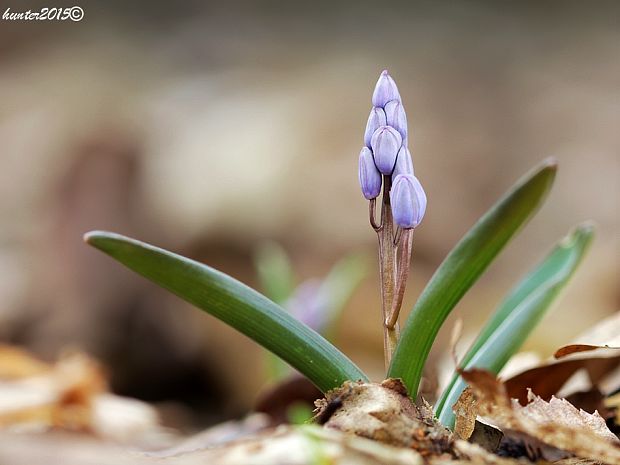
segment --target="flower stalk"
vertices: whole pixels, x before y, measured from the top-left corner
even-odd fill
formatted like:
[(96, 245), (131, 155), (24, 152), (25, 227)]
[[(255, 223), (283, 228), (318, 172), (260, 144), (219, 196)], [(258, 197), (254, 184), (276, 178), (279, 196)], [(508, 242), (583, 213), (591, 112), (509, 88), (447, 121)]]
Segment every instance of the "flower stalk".
[[(369, 222), (377, 234), (379, 247), (379, 270), (381, 290), (381, 312), (384, 337), (384, 356), (386, 368), (390, 366), (391, 358), (399, 339), (399, 329), (398, 320), (410, 267), (413, 238), (413, 230), (421, 221), (426, 208), (426, 196), (419, 182), (413, 173), (413, 165), (408, 147), (408, 134), (406, 114), (396, 84), (385, 70), (378, 80), (372, 99), (373, 106), (368, 119), (364, 136), (365, 145), (360, 152), (359, 163), (359, 179), (363, 195), (369, 202)], [(376, 219), (377, 199), (381, 193), (380, 223)]]
[(397, 263), (397, 275), (395, 283), (395, 294), (392, 307), (385, 321), (384, 325), (389, 329), (397, 326), (398, 319), (404, 296), (404, 292), (409, 274), (412, 251), (413, 237), (413, 229), (398, 229), (401, 231), (399, 245), (400, 254)]
[(394, 238), (392, 212), (390, 206), (390, 202), (388, 193), (391, 185), (391, 180), (389, 176), (384, 176), (384, 189), (382, 201), (381, 216), (381, 226), (377, 232), (379, 244), (379, 263), (382, 303), (382, 317), (384, 337), (384, 360), (387, 368), (389, 366), (392, 354), (394, 352), (399, 336), (399, 330), (397, 322), (389, 328), (385, 323), (388, 319), (392, 310), (394, 298), (396, 271)]

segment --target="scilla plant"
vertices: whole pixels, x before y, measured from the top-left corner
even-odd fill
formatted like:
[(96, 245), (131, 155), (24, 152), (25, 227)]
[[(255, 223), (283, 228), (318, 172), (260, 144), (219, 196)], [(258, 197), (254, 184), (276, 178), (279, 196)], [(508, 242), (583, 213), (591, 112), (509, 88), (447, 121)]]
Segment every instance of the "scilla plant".
[[(421, 221), (426, 209), (426, 196), (415, 174), (408, 146), (409, 141), (405, 111), (395, 81), (384, 70), (376, 86), (359, 161), (359, 179), (364, 197), (369, 200), (370, 223), (378, 235), (383, 329), (387, 376), (402, 379), (412, 398), (416, 398), (424, 366), (435, 338), (448, 315), (502, 249), (539, 208), (550, 189), (556, 173), (556, 161), (547, 160), (524, 176), (480, 218), (449, 253), (433, 275), (415, 304), (399, 335), (397, 320), (408, 275), (414, 230)], [(348, 380), (368, 381), (368, 376), (332, 344), (270, 299), (236, 280), (208, 266), (160, 248), (113, 233), (96, 231), (86, 234), (85, 241), (147, 278), (243, 333), (302, 373), (323, 392), (336, 388)], [(464, 368), (478, 367), (497, 373), (519, 348), (576, 269), (592, 238), (592, 227), (584, 223), (559, 242), (546, 258), (522, 279), (499, 306), (459, 364)], [(448, 427), (454, 422), (451, 407), (466, 385), (456, 372), (434, 408), (438, 417)], [(376, 203), (381, 194), (381, 218), (376, 220)]]

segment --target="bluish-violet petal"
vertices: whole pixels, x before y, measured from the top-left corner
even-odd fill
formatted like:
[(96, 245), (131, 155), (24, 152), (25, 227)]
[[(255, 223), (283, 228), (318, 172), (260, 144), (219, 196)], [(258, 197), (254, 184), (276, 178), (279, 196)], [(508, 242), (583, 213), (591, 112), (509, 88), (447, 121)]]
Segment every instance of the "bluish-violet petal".
[(407, 119), (406, 114), (404, 108), (402, 104), (399, 100), (390, 100), (385, 106), (385, 113), (386, 117), (387, 125), (394, 127), (402, 136), (403, 140), (407, 139)]
[(374, 157), (375, 165), (380, 172), (385, 175), (391, 175), (395, 165), (398, 153), (402, 144), (402, 138), (399, 132), (390, 126), (380, 126), (373, 134), (371, 141), (371, 146)]
[(378, 107), (372, 107), (367, 123), (364, 138), (365, 145), (369, 148), (372, 146), (370, 144), (373, 133), (380, 127), (386, 125), (386, 117), (385, 113), (383, 109)]
[(411, 154), (409, 150), (406, 146), (405, 141), (401, 147), (398, 153), (396, 162), (392, 176), (392, 180), (394, 181), (398, 175), (414, 175), (414, 171)]
[(383, 107), (391, 100), (400, 100), (400, 95), (395, 82), (385, 69), (380, 76), (375, 87), (372, 98), (372, 104), (376, 107)]
[(360, 153), (359, 160), (359, 180), (363, 195), (366, 199), (370, 200), (377, 197), (381, 190), (382, 180), (381, 175), (377, 169), (374, 162), (373, 155), (370, 149), (366, 147), (363, 147)]
[(394, 220), (397, 225), (403, 228), (408, 229), (417, 227), (420, 223), (425, 213), (427, 201), (426, 195), (420, 183), (416, 177), (412, 175), (398, 175), (395, 179), (390, 192), (391, 207)]

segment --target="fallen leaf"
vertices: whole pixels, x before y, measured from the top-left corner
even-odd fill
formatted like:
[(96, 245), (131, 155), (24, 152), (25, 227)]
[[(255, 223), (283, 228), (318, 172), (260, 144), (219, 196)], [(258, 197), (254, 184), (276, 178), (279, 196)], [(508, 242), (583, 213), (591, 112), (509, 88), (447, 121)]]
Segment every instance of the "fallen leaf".
[(93, 439), (83, 435), (56, 434), (38, 435), (26, 434), (20, 435), (0, 433), (0, 462), (4, 465), (47, 465), (51, 464), (74, 465), (96, 464), (101, 465), (204, 465), (208, 464), (227, 465), (317, 465), (321, 464), (340, 465), (424, 465), (425, 461), (420, 454), (412, 450), (389, 446), (378, 442), (311, 425), (299, 427), (283, 426), (253, 436), (211, 447), (200, 448), (173, 455), (158, 456)]
[(0, 429), (23, 432), (45, 432), (57, 430), (86, 433), (117, 442), (148, 445), (155, 441), (159, 446), (164, 440), (157, 412), (152, 406), (137, 400), (116, 396), (108, 392), (108, 385), (104, 370), (95, 360), (82, 353), (76, 352), (65, 353), (55, 364), (49, 364), (39, 360), (24, 350), (9, 346), (0, 346)]
[(10, 380), (19, 379), (31, 376), (39, 375), (50, 371), (52, 366), (37, 359), (25, 350), (9, 345), (0, 345), (0, 379), (5, 380)]
[(477, 420), (475, 423), (474, 430), (469, 440), (469, 442), (476, 444), (488, 451), (493, 452), (497, 451), (504, 436), (500, 430), (492, 426)]
[[(608, 345), (601, 346), (597, 345), (581, 344), (573, 344), (564, 346), (559, 349), (554, 353), (554, 358), (559, 359), (575, 353), (585, 352), (592, 351), (599, 349), (606, 349), (614, 351), (620, 350), (620, 347), (611, 347)], [(610, 352), (610, 356), (614, 356), (614, 354)]]
[(565, 397), (567, 401), (571, 403), (575, 407), (591, 413), (598, 411), (603, 418), (608, 418), (610, 411), (606, 406), (604, 402), (605, 398), (598, 388), (594, 388), (586, 391), (575, 392)]
[(470, 438), (474, 430), (477, 416), (476, 399), (468, 386), (462, 393), (457, 401), (453, 406), (453, 410), (455, 414), (455, 422), (454, 433), (458, 439), (467, 440)]
[(530, 393), (527, 406), (522, 406), (515, 400), (508, 397), (505, 386), (490, 373), (483, 370), (473, 369), (462, 373), (463, 378), (468, 382), (476, 398), (478, 414), (488, 419), (505, 433), (515, 432), (526, 440), (532, 438), (534, 447), (540, 449), (541, 457), (550, 460), (557, 460), (556, 456), (548, 459), (547, 451), (538, 446), (537, 442), (573, 454), (579, 458), (593, 460), (612, 465), (620, 465), (620, 441), (608, 429), (603, 418), (597, 413), (591, 414), (577, 409), (566, 400), (553, 397), (548, 402)]
[(455, 415), (455, 421), (454, 434), (459, 439), (471, 442), (483, 447), (487, 451), (495, 451), (498, 447), (503, 435), (500, 431), (477, 420), (477, 410), (476, 399), (470, 387), (467, 387), (461, 394), (459, 398), (452, 408)]
[[(463, 464), (484, 465), (524, 465), (532, 463), (522, 458), (518, 459), (507, 458), (501, 457), (486, 450), (479, 445), (461, 440), (455, 442), (454, 448), (460, 455), (468, 459), (467, 461), (462, 461)], [(444, 462), (446, 465), (451, 462)]]
[(593, 388), (598, 385), (620, 365), (620, 311), (610, 317), (602, 321), (581, 335), (571, 344), (558, 349), (555, 354), (555, 358), (544, 362), (539, 366), (524, 371), (504, 381), (507, 392), (511, 398), (516, 398), (523, 406), (527, 401), (528, 388), (547, 401), (552, 395), (556, 394), (577, 371), (584, 369), (587, 373)]
[(317, 401), (318, 412), (314, 420), (328, 429), (340, 431), (375, 440), (386, 444), (414, 449), (424, 456), (440, 455), (451, 451), (453, 436), (446, 428), (437, 421), (427, 405), (416, 406), (407, 395), (406, 389), (400, 380), (388, 379), (380, 384), (374, 383), (346, 382), (341, 387), (327, 393), (326, 398)]

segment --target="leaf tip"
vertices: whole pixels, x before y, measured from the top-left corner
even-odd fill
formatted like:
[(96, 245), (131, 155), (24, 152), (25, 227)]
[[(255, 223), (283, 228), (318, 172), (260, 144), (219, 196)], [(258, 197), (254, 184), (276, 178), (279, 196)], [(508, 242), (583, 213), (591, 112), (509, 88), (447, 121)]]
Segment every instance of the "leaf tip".
[(594, 221), (590, 220), (586, 220), (578, 225), (575, 229), (575, 231), (585, 235), (593, 235), (595, 231), (596, 227), (596, 223)]
[(543, 183), (543, 196), (546, 196), (554, 182), (558, 169), (558, 160), (554, 157), (548, 157), (541, 162), (538, 166), (533, 169), (530, 176), (525, 176), (530, 180), (536, 178)]
[(95, 230), (94, 231), (90, 231), (84, 234), (83, 236), (83, 240), (86, 244), (93, 245), (96, 241), (97, 238), (101, 236), (102, 232), (103, 231), (99, 231)]
[(551, 156), (544, 159), (542, 163), (542, 167), (548, 169), (555, 171), (557, 171), (558, 167), (558, 161), (556, 157)]
[(577, 244), (581, 244), (582, 248), (583, 247), (587, 246), (592, 239), (594, 235), (595, 227), (595, 223), (592, 221), (586, 221), (574, 227), (574, 229), (566, 236), (561, 240), (560, 245), (565, 248), (573, 247)]
[(94, 230), (88, 232), (83, 235), (83, 239), (85, 243), (98, 249), (103, 250), (103, 246), (110, 239), (118, 239), (123, 237), (119, 235), (114, 233), (100, 230)]

